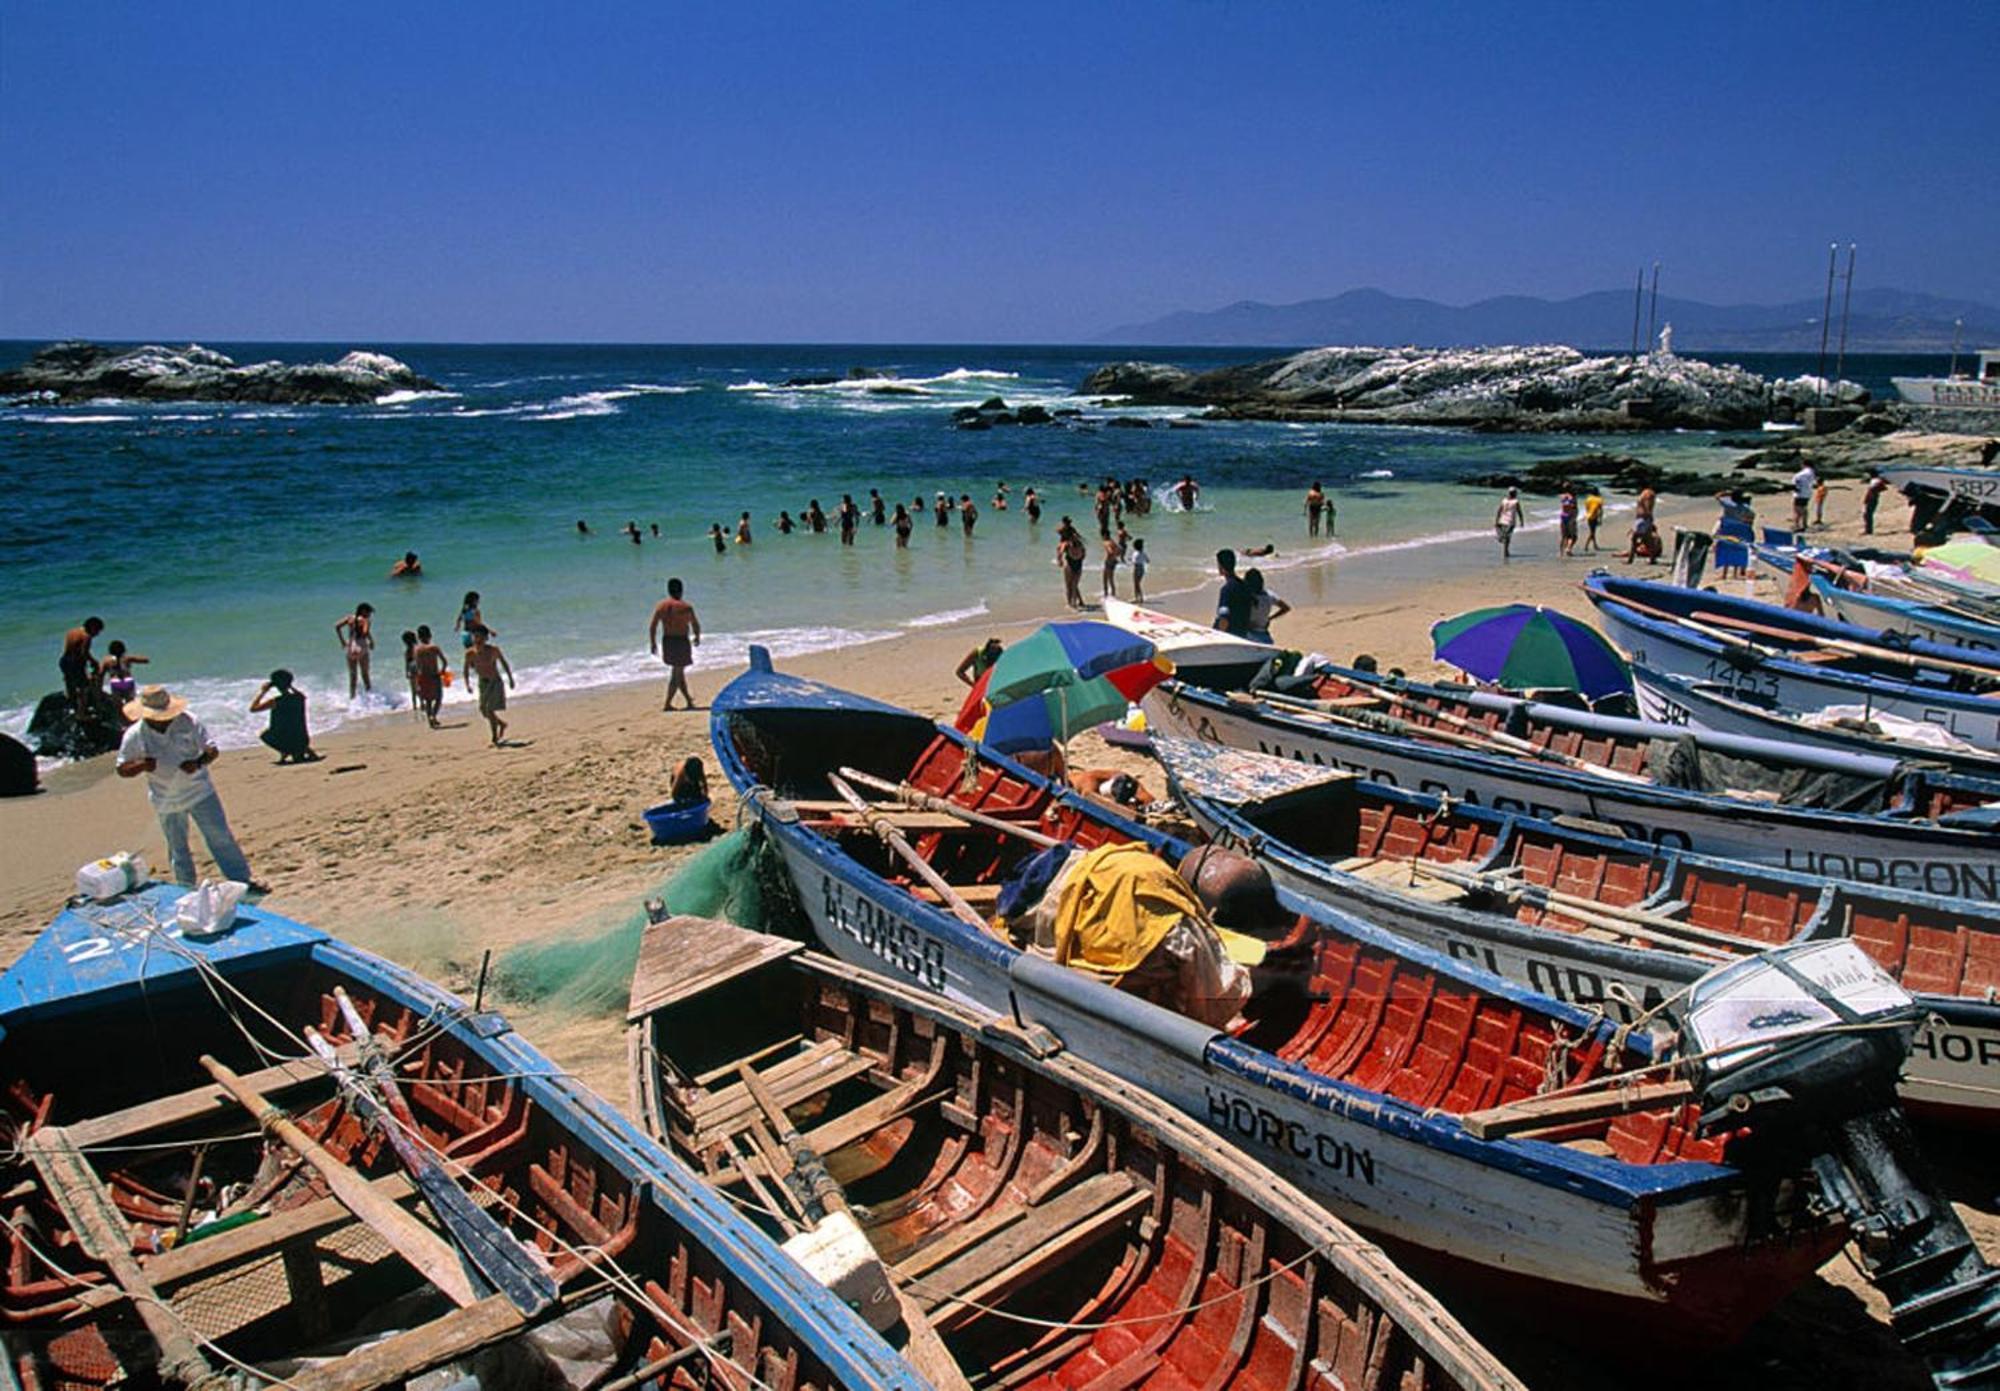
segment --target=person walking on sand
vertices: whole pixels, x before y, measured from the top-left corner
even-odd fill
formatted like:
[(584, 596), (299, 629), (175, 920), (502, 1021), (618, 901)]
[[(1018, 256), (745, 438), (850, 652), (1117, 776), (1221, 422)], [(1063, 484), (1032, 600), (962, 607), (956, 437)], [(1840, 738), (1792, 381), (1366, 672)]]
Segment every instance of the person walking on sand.
[(420, 701), (417, 693), (414, 654), (418, 641), (416, 631), (406, 629), (401, 635), (406, 683), (409, 689), (412, 713), (420, 713)]
[(90, 715), (90, 693), (97, 688), (101, 677), (101, 666), (90, 650), (92, 642), (105, 628), (102, 618), (91, 616), (65, 633), (59, 661), (65, 694), (78, 719), (87, 720)]
[(1808, 529), (1809, 509), (1812, 496), (1818, 482), (1817, 473), (1810, 462), (1802, 464), (1792, 478), (1793, 498), (1793, 525), (1795, 532), (1802, 533)]
[(478, 695), (478, 710), (489, 722), (492, 745), (499, 747), (509, 725), (500, 715), (507, 707), (506, 690), (515, 684), (514, 674), (502, 650), (490, 640), (490, 632), (483, 624), (473, 628), (474, 645), (465, 652), (464, 662), (466, 679), (475, 671), (479, 676)]
[(1327, 508), (1327, 501), (1320, 481), (1315, 480), (1305, 495), (1304, 507), (1307, 518), (1309, 536), (1315, 538), (1320, 535), (1322, 513)]
[(1821, 530), (1825, 527), (1824, 510), (1830, 486), (1825, 479), (1815, 475), (1813, 494), (1813, 525)]
[(1510, 487), (1496, 510), (1494, 526), (1504, 560), (1511, 559), (1511, 538), (1521, 521), (1521, 505), (1516, 488)]
[(312, 748), (307, 721), (305, 694), (295, 687), (293, 673), (282, 668), (273, 671), (250, 704), (251, 713), (269, 712), (268, 726), (259, 736), (262, 742), (279, 754), (278, 765), (319, 761), (320, 757)]
[(1100, 541), (1103, 553), (1101, 584), (1101, 592), (1103, 596), (1117, 597), (1116, 582), (1116, 570), (1123, 557), (1122, 549), (1116, 537), (1106, 536)]
[(1583, 500), (1583, 508), (1586, 533), (1585, 549), (1592, 552), (1600, 551), (1598, 536), (1604, 510), (1604, 500), (1600, 491), (1595, 485), (1589, 485), (1588, 491)]
[(1130, 562), (1133, 594), (1133, 602), (1142, 604), (1146, 601), (1143, 589), (1146, 571), (1149, 563), (1143, 538), (1135, 538), (1132, 543)]
[(245, 856), (231, 831), (208, 770), (220, 753), (202, 723), (188, 712), (187, 702), (159, 684), (146, 687), (124, 709), (132, 723), (121, 741), (116, 771), (121, 778), (147, 777), (149, 798), (164, 836), (175, 882), (190, 888), (197, 883), (189, 836), (189, 822), (199, 828), (217, 868), (226, 879), (246, 884), (253, 893), (268, 893), (268, 888), (253, 878)]
[(434, 643), (429, 625), (420, 625), (416, 631), (417, 644), (411, 655), (413, 678), (419, 709), (430, 728), (437, 728), (443, 693), (444, 679), (450, 664), (441, 648)]
[(1565, 484), (1559, 498), (1559, 558), (1569, 558), (1574, 554), (1578, 537), (1578, 501), (1573, 485)]
[(350, 701), (356, 697), (358, 688), (372, 692), (370, 666), (372, 651), (375, 645), (372, 633), (373, 606), (363, 601), (348, 615), (337, 621), (333, 630), (344, 651), (350, 687)]
[(696, 708), (685, 675), (693, 659), (693, 647), (700, 645), (701, 626), (693, 606), (684, 600), (682, 580), (675, 576), (667, 581), (667, 597), (656, 606), (649, 624), (649, 651), (658, 654), (671, 673), (662, 710), (671, 710), (673, 697), (677, 690), (683, 696), (687, 710)]
[(1888, 480), (1880, 473), (1879, 469), (1871, 468), (1868, 473), (1862, 501), (1863, 534), (1874, 534), (1876, 513), (1882, 496), (1889, 488)]
[(898, 502), (894, 507), (893, 526), (895, 538), (895, 547), (900, 550), (908, 549), (910, 536), (913, 528), (913, 521), (904, 504)]
[(972, 538), (979, 513), (969, 494), (962, 494), (958, 506), (963, 536), (968, 539)]

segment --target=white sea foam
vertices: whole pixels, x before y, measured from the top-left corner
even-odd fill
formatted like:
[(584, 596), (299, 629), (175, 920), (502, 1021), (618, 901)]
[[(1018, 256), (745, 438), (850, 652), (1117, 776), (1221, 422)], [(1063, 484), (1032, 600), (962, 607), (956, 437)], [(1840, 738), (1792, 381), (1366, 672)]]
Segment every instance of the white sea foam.
[(971, 606), (928, 613), (904, 620), (900, 626), (907, 629), (913, 629), (940, 626), (947, 626), (983, 616), (991, 612), (986, 603), (982, 602)]
[(400, 390), (389, 393), (375, 400), (373, 404), (377, 406), (398, 406), (431, 399), (450, 399), (460, 397), (457, 391), (441, 390)]
[(20, 422), (44, 424), (84, 424), (137, 423), (143, 418), (132, 415), (76, 415), (48, 412), (34, 412), (11, 415), (10, 419)]
[(1363, 471), (1357, 476), (1361, 479), (1374, 480), (1383, 479), (1390, 479), (1395, 477), (1394, 471), (1386, 468)]
[(624, 383), (624, 390), (637, 395), (677, 395), (697, 392), (700, 388), (691, 385), (679, 384), (637, 383)]

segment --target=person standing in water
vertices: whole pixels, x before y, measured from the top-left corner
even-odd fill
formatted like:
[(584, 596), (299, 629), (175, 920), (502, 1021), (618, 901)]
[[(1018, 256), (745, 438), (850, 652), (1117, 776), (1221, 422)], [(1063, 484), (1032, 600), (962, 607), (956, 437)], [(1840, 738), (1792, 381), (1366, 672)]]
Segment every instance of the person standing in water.
[(895, 538), (896, 549), (907, 549), (914, 524), (905, 505), (899, 502), (895, 505), (893, 523)]
[(717, 555), (726, 554), (727, 542), (720, 523), (712, 523), (708, 536)]
[(968, 539), (972, 538), (979, 513), (969, 494), (962, 494), (958, 506), (963, 535)]
[(407, 551), (401, 560), (394, 565), (388, 573), (389, 578), (412, 578), (421, 577), (422, 568), (417, 552)]
[(1122, 549), (1116, 537), (1105, 536), (1101, 541), (1103, 554), (1101, 584), (1101, 594), (1110, 597), (1116, 597), (1116, 570), (1123, 557)]
[[(479, 675), (478, 708), (489, 724), (491, 742), (496, 748), (501, 744), (508, 726), (500, 713), (507, 708), (506, 689), (516, 683), (510, 665), (501, 649), (490, 641), (490, 631), (483, 624), (473, 627), (473, 646), (466, 651), (464, 662), (466, 680), (474, 671)], [(502, 672), (505, 677), (505, 686), (501, 681)]]
[(1130, 563), (1134, 603), (1144, 604), (1145, 600), (1143, 589), (1145, 576), (1149, 563), (1143, 538), (1135, 538), (1132, 543)]
[(1085, 607), (1080, 588), (1080, 581), (1086, 555), (1086, 548), (1082, 537), (1069, 516), (1065, 515), (1062, 519), (1058, 532), (1057, 559), (1063, 574), (1066, 604), (1072, 609), (1081, 609)]
[(811, 531), (816, 534), (823, 534), (827, 529), (827, 519), (818, 498), (810, 499), (809, 506), (806, 515), (806, 521)]
[(1185, 475), (1176, 488), (1176, 495), (1184, 512), (1194, 512), (1199, 498), (1200, 488), (1191, 475)]
[(65, 633), (59, 661), (65, 692), (74, 711), (80, 719), (88, 719), (90, 714), (90, 692), (97, 688), (102, 676), (101, 665), (91, 653), (91, 643), (105, 628), (102, 618), (91, 616)]
[(1511, 559), (1511, 539), (1521, 520), (1521, 506), (1516, 488), (1510, 487), (1497, 508), (1494, 520), (1494, 527), (1504, 560)]
[(344, 652), (350, 684), (350, 701), (356, 697), (358, 689), (372, 690), (370, 664), (374, 641), (372, 633), (373, 606), (363, 601), (351, 613), (336, 622), (334, 630)]
[(1042, 508), (1039, 496), (1033, 487), (1028, 487), (1024, 495), (1024, 508), (1031, 525), (1038, 524), (1042, 513)]
[(935, 525), (940, 528), (948, 526), (951, 510), (951, 504), (945, 493), (940, 491), (936, 495), (933, 511)]
[(1308, 524), (1309, 537), (1318, 537), (1320, 533), (1322, 513), (1327, 509), (1327, 502), (1321, 482), (1315, 480), (1305, 495), (1304, 506)]
[(478, 591), (468, 591), (463, 598), (460, 612), (454, 623), (454, 629), (460, 633), (462, 648), (469, 648), (472, 644), (471, 628), (484, 624), (481, 608), (481, 597)]
[(782, 535), (791, 535), (795, 529), (795, 524), (788, 511), (782, 510), (773, 526)]
[(871, 524), (882, 527), (886, 521), (886, 505), (877, 488), (869, 488), (869, 509)]
[(841, 544), (845, 546), (854, 546), (859, 517), (859, 511), (850, 494), (843, 494), (836, 516)]
[(149, 658), (143, 655), (130, 653), (122, 641), (114, 640), (108, 644), (107, 655), (99, 670), (99, 676), (108, 694), (123, 705), (137, 695), (136, 677), (133, 669), (136, 665), (149, 663)]
[(445, 653), (434, 643), (429, 625), (420, 625), (416, 631), (418, 643), (412, 654), (412, 663), (419, 708), (430, 728), (437, 728), (443, 693), (443, 681), (449, 666)]
[(734, 540), (737, 545), (753, 545), (751, 518), (750, 512), (743, 511), (740, 516)]
[(693, 659), (693, 648), (701, 641), (701, 626), (693, 606), (685, 601), (682, 581), (677, 576), (667, 582), (667, 597), (656, 606), (649, 624), (649, 652), (658, 654), (671, 672), (663, 709), (671, 711), (673, 697), (677, 690), (683, 696), (687, 710), (696, 708), (685, 675)]

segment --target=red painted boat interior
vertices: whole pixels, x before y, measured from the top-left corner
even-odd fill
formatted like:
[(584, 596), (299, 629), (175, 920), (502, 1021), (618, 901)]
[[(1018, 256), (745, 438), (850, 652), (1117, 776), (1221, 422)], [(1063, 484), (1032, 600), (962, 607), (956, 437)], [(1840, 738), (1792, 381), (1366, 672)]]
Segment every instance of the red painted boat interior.
[[(1288, 960), (1304, 975), (1303, 988), (1260, 990), (1233, 1031), (1245, 1040), (1315, 1072), (1428, 1109), (1455, 1114), (1495, 1106), (1599, 1075), (1605, 1062), (1599, 1042), (1579, 1045), (1573, 1029), (1500, 996), (1489, 995), (1301, 917), (1273, 953), (1273, 961)], [(1130, 837), (1070, 803), (1056, 806), (1046, 790), (982, 761), (967, 778), (962, 748), (940, 736), (905, 777), (910, 785), (974, 809), (1020, 821), (1085, 848)], [(1635, 1163), (1721, 1159), (1723, 1144), (1693, 1135), (1693, 1109), (1666, 1108), (1566, 1131), (1561, 1138)], [(944, 826), (909, 835), (916, 850), (969, 900), (990, 906), (992, 890), (1031, 852), (1025, 843), (973, 826)], [(883, 851), (865, 827), (835, 811), (817, 824), (855, 856), (926, 901), (936, 896)], [(1413, 845), (1423, 831), (1416, 818), (1378, 818), (1368, 843)], [(1481, 848), (1469, 825), (1443, 830), (1441, 843), (1462, 853)], [(1551, 861), (1549, 873), (1567, 868)]]
[(1249, 1167), (1198, 1132), (1179, 1149), (1049, 1073), (1024, 1067), (996, 1048), (854, 983), (843, 967), (781, 962), (723, 980), (649, 1018), (645, 1026), (662, 1106), (654, 1121), (684, 1155), (782, 1236), (786, 1200), (771, 1186), (740, 1097), (745, 1059), (842, 1188), (875, 1249), (958, 1363), (981, 1387), (1065, 1391), (1153, 1388), (1163, 1391), (1384, 1391), (1459, 1384), (1333, 1261), (1311, 1256), (1312, 1242), (1256, 1201)]
[[(199, 986), (183, 983), (105, 1017), (32, 1023), (7, 1038), (9, 1070), (0, 1084), (0, 1134), (10, 1152), (3, 1209), (9, 1230), (0, 1320), (28, 1336), (11, 1339), (12, 1371), (29, 1391), (80, 1391), (146, 1380), (153, 1354), (121, 1304), (100, 1299), (116, 1277), (87, 1250), (33, 1166), (18, 1154), (21, 1139), (47, 1125), (106, 1135), (85, 1150), (131, 1238), (140, 1265), (189, 1331), (248, 1361), (296, 1354), (337, 1337), (389, 1301), (424, 1289), (424, 1279), (343, 1209), (311, 1233), (258, 1240), (288, 1217), (333, 1207), (325, 1181), (231, 1102), (163, 1115), (165, 1099), (202, 1094), (211, 1080), (195, 1061), (204, 1051), (227, 1061), (339, 1160), (378, 1185), (406, 1172), (383, 1132), (369, 1128), (338, 1097), (324, 1071), (301, 1082), (267, 1072), (272, 1056), (299, 1057), (306, 1048), (229, 995), (232, 1018)], [(704, 1250), (690, 1242), (610, 1163), (472, 1051), (406, 1006), (321, 967), (295, 963), (242, 976), (243, 994), (291, 1030), (311, 1024), (336, 1045), (352, 1042), (331, 991), (342, 984), (389, 1054), (417, 1131), (485, 1210), (544, 1258), (565, 1287), (598, 1281), (583, 1253), (612, 1258), (634, 1272), (659, 1313), (626, 1298), (612, 1314), (626, 1366), (646, 1363), (728, 1328), (736, 1355), (771, 1387), (826, 1388), (829, 1378)], [(217, 1214), (261, 1214), (223, 1235), (205, 1236), (202, 1227)], [(417, 1326), (452, 1307), (432, 1290), (410, 1321)], [(708, 1384), (702, 1368), (691, 1367), (677, 1386)], [(256, 1034), (270, 1054), (251, 1050), (236, 1021)], [(178, 1242), (184, 1217), (193, 1239)]]

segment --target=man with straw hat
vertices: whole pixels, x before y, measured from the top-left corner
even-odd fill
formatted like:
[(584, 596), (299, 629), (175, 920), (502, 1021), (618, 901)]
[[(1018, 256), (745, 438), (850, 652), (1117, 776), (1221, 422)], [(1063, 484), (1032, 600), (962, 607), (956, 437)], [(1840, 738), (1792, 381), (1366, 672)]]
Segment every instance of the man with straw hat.
[(166, 841), (175, 881), (190, 888), (196, 881), (188, 828), (191, 819), (199, 828), (218, 869), (228, 879), (244, 883), (257, 893), (269, 891), (252, 878), (248, 864), (230, 829), (207, 768), (220, 754), (202, 723), (189, 713), (187, 702), (160, 685), (149, 685), (124, 706), (124, 715), (133, 722), (121, 742), (117, 772), (122, 777), (147, 776), (149, 796)]

